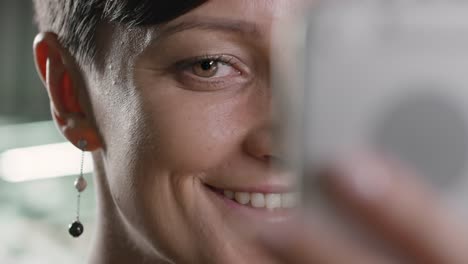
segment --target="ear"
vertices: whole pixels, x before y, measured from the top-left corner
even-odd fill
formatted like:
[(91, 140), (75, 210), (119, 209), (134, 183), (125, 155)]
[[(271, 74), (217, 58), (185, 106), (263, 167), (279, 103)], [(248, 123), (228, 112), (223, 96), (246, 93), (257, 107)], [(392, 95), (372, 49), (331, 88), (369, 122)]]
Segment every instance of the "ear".
[(66, 49), (62, 47), (56, 34), (49, 32), (44, 33), (40, 33), (35, 37), (33, 48), (36, 67), (50, 98), (52, 116), (58, 127), (64, 136), (73, 144), (78, 147), (78, 142), (82, 139), (87, 141), (86, 151), (92, 151), (97, 149), (102, 146), (99, 135), (92, 117), (90, 109), (86, 108), (84, 103), (87, 99), (82, 74), (76, 65), (73, 58)]

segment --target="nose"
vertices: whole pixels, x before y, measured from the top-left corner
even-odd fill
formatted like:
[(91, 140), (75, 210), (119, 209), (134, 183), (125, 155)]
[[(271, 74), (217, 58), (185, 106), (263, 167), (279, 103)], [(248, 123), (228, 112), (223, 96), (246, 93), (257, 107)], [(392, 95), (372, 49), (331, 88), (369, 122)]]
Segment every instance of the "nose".
[[(271, 81), (266, 81), (256, 88), (256, 93), (252, 95), (248, 109), (249, 109), (250, 118), (246, 125), (249, 129), (249, 131), (243, 139), (242, 146), (243, 151), (249, 156), (268, 165), (272, 163), (282, 163), (282, 144), (278, 144), (278, 139), (282, 139), (280, 136), (282, 127), (281, 122), (284, 115), (280, 115), (282, 98), (279, 98), (279, 93), (273, 91), (271, 84)], [(268, 76), (264, 79), (269, 80), (271, 79), (271, 72), (268, 72)]]
[(272, 129), (269, 127), (266, 126), (253, 130), (247, 137), (244, 142), (243, 147), (245, 152), (250, 156), (262, 162), (269, 163), (275, 159), (277, 159), (276, 155), (273, 152), (273, 140)]

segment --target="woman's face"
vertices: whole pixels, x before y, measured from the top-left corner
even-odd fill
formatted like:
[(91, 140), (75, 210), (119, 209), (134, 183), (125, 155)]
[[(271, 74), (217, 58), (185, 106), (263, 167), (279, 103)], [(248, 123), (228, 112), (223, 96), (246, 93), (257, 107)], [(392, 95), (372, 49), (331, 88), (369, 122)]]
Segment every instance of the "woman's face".
[[(270, 80), (270, 58), (271, 32), (273, 24), (289, 15), (294, 16), (301, 5), (299, 1), (283, 0), (213, 0), (166, 24), (150, 29), (127, 30), (115, 27), (106, 43), (105, 69), (89, 78), (91, 103), (105, 147), (102, 162), (111, 197), (119, 213), (119, 219), (128, 229), (135, 242), (152, 254), (159, 254), (182, 263), (194, 262), (207, 263), (260, 263), (268, 260), (255, 245), (255, 226), (288, 220), (289, 212), (281, 207), (290, 207), (293, 199), (291, 180), (283, 170), (272, 168), (271, 162), (283, 158), (273, 153), (272, 134), (277, 125), (271, 114), (272, 94)], [(234, 192), (235, 198), (227, 197)]]

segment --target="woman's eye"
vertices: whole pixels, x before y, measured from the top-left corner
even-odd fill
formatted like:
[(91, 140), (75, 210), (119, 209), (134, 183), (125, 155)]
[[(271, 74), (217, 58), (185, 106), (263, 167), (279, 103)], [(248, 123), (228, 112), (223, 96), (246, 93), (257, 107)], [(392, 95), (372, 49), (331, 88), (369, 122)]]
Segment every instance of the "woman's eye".
[(229, 63), (213, 59), (205, 59), (194, 63), (191, 68), (191, 73), (198, 77), (203, 78), (220, 78), (234, 75), (239, 74), (239, 71), (237, 70), (231, 65)]
[(222, 55), (205, 55), (200, 57), (196, 57), (177, 62), (174, 66), (174, 76), (178, 82), (188, 89), (200, 91), (212, 91), (221, 90), (228, 87), (241, 87), (251, 80), (253, 76), (246, 65), (241, 60), (234, 56), (220, 54)]
[(218, 70), (218, 62), (213, 60), (205, 60), (195, 64), (192, 68), (193, 73), (199, 77), (210, 78), (216, 75), (216, 74)]

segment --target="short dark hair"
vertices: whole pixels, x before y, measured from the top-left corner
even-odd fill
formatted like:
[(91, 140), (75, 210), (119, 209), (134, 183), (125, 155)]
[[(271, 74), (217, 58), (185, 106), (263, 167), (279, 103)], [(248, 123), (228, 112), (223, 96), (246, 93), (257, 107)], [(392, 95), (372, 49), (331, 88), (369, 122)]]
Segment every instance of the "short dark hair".
[(154, 25), (166, 22), (177, 17), (202, 4), (206, 0), (33, 0), (35, 9), (35, 20), (40, 31), (51, 31), (57, 34), (62, 45), (70, 50), (73, 55), (81, 59), (93, 59), (97, 50), (95, 43), (95, 36), (97, 27), (101, 22), (120, 23), (129, 26), (145, 26)]

